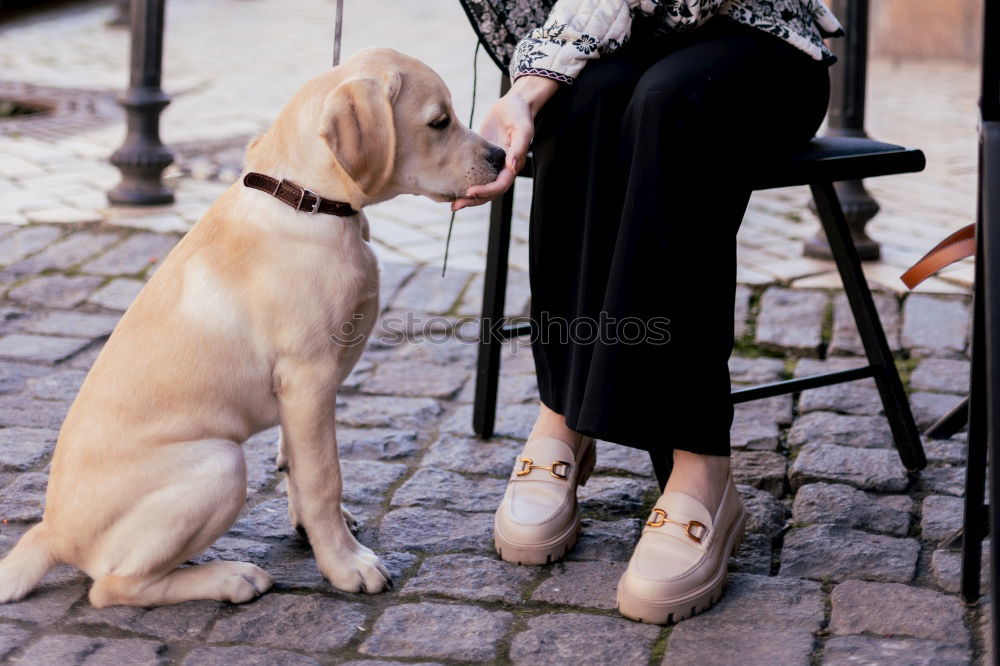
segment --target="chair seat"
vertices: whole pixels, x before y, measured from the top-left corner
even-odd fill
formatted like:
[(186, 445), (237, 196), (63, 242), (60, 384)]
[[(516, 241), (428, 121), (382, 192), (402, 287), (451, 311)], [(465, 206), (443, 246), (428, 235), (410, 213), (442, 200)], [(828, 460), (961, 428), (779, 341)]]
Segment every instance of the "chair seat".
[(926, 161), (923, 153), (919, 150), (865, 138), (845, 137), (819, 137), (812, 139), (805, 148), (788, 159), (774, 164), (762, 165), (760, 178), (752, 184), (755, 190), (821, 183), (846, 181), (886, 175), (922, 171)]

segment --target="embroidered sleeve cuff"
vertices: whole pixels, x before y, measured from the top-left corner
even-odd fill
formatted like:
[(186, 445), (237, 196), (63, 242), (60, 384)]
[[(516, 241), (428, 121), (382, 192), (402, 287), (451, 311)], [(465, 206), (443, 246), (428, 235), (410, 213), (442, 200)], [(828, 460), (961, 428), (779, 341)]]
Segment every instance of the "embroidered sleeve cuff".
[(552, 79), (564, 84), (572, 85), (574, 79), (568, 75), (550, 70), (539, 68), (523, 68), (516, 71), (512, 78), (512, 83), (522, 76), (539, 76)]

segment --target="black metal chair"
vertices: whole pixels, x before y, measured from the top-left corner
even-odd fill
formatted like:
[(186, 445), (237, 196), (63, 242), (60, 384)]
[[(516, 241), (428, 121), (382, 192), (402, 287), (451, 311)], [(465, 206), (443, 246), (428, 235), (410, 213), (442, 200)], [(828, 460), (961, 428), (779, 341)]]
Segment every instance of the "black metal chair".
[[(1000, 551), (997, 536), (1000, 532), (1000, 475), (996, 464), (1000, 453), (1000, 277), (1000, 47), (995, 38), (1000, 28), (1000, 4), (986, 0), (984, 7), (983, 53), (981, 76), (978, 206), (976, 224), (976, 253), (973, 298), (972, 355), (968, 407), (968, 430), (965, 497), (962, 536), (962, 561), (960, 591), (962, 601), (973, 605), (980, 597), (980, 572), (983, 538), (992, 533), (989, 590), (994, 609), (991, 615), (990, 635), (993, 653), (991, 663), (1000, 664), (1000, 623), (995, 604), (1000, 592)], [(989, 504), (985, 504), (987, 485)]]
[[(753, 188), (759, 190), (804, 185), (810, 186), (822, 226), (827, 238), (858, 328), (868, 361), (864, 367), (816, 375), (733, 390), (732, 401), (739, 403), (870, 377), (875, 380), (901, 461), (907, 470), (916, 471), (926, 467), (926, 459), (915, 422), (850, 234), (834, 183), (886, 175), (921, 171), (926, 164), (922, 151), (863, 138), (824, 138), (814, 138), (806, 148), (786, 161), (763, 170)], [(489, 241), (484, 285), (482, 321), (489, 323), (492, 331), (480, 336), (472, 426), (476, 434), (484, 438), (492, 437), (494, 430), (502, 341), (530, 333), (530, 322), (509, 323), (504, 317), (504, 309), (514, 188), (491, 204)], [(655, 473), (662, 488), (670, 471), (670, 461), (651, 455)], [(506, 75), (501, 82), (501, 96), (510, 86)], [(530, 159), (521, 175), (531, 173)]]

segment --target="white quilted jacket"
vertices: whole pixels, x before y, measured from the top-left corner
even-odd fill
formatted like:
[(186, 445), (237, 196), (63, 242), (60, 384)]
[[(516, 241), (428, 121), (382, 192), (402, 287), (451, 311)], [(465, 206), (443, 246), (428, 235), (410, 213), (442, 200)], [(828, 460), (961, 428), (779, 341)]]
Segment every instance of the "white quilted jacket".
[(525, 75), (545, 76), (570, 84), (588, 60), (614, 52), (628, 40), (634, 18), (639, 12), (660, 17), (671, 29), (690, 30), (700, 26), (715, 15), (726, 15), (739, 22), (771, 33), (803, 51), (816, 60), (832, 63), (836, 58), (823, 42), (823, 37), (834, 37), (844, 34), (840, 23), (822, 0), (557, 0), (544, 25), (533, 30), (519, 42), (509, 67), (512, 80)]

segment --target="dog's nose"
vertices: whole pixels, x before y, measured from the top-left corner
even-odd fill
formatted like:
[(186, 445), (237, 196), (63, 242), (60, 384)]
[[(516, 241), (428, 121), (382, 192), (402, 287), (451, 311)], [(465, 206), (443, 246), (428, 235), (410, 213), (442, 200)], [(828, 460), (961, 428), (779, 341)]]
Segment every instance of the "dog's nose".
[(494, 169), (499, 173), (504, 168), (506, 156), (505, 150), (497, 146), (493, 146), (488, 149), (487, 160)]

